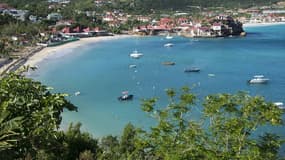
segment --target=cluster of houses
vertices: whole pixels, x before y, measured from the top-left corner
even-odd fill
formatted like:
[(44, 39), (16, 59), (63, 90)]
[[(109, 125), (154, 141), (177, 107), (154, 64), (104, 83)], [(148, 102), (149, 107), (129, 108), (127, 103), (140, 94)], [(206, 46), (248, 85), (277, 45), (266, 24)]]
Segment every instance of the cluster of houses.
[(251, 17), (244, 22), (251, 23), (268, 23), (281, 22), (285, 22), (285, 9), (283, 10), (272, 10), (268, 9), (270, 10), (265, 10), (261, 11), (257, 10), (252, 10), (251, 13)]
[(162, 34), (175, 33), (188, 37), (221, 37), (235, 35), (239, 35), (243, 33), (242, 25), (239, 21), (235, 21), (232, 17), (224, 15), (220, 15), (213, 18), (208, 18), (203, 20), (195, 21), (191, 20), (191, 17), (170, 18), (162, 18), (158, 21), (153, 20), (150, 24), (139, 26), (134, 28), (132, 32), (142, 35), (153, 35)]
[(4, 15), (6, 14), (11, 16), (18, 20), (24, 21), (28, 20), (32, 22), (38, 22), (43, 19), (54, 20), (58, 20), (62, 19), (62, 18), (61, 14), (57, 13), (51, 13), (46, 16), (48, 17), (38, 17), (34, 15), (30, 15), (28, 10), (24, 10), (16, 9), (12, 7), (5, 3), (0, 3), (0, 14)]
[(27, 10), (21, 10), (15, 9), (11, 7), (5, 3), (0, 3), (0, 14), (4, 14), (2, 15), (6, 14), (10, 15), (19, 20), (24, 21), (26, 20), (26, 16), (28, 12)]

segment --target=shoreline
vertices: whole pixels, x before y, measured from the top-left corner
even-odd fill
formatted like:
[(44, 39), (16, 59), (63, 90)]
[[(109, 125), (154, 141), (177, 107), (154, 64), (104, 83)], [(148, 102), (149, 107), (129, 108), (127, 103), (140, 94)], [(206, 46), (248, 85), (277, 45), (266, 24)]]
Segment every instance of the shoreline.
[(267, 23), (245, 23), (244, 22), (243, 27), (257, 27), (270, 26), (281, 25), (285, 24), (285, 22), (269, 22)]
[(76, 41), (72, 42), (57, 46), (51, 47), (46, 47), (40, 51), (36, 53), (32, 56), (27, 59), (27, 61), (21, 66), (26, 66), (35, 67), (41, 62), (45, 59), (51, 56), (53, 56), (61, 53), (60, 52), (60, 51), (68, 49), (73, 49), (82, 46), (92, 43), (97, 43), (97, 42), (113, 40), (133, 37), (133, 35), (116, 35), (112, 36), (108, 36), (96, 37), (82, 38), (78, 41)]
[[(61, 45), (58, 46), (41, 48), (40, 50), (34, 49), (38, 50), (27, 56), (22, 57), (0, 67), (0, 75), (2, 75), (10, 71), (9, 68), (13, 68), (11, 70), (13, 71), (18, 69), (24, 66), (36, 67), (37, 65), (38, 64), (47, 58), (54, 55), (60, 54), (60, 50), (72, 49), (92, 43), (96, 43), (102, 41), (114, 40), (124, 38), (128, 38), (136, 36), (137, 35), (116, 35), (112, 36), (104, 36), (94, 37), (82, 38), (78, 41), (71, 42)], [(244, 23), (243, 26), (244, 28), (259, 27), (270, 26), (281, 25), (285, 25), (285, 22), (270, 22), (268, 23)], [(20, 64), (16, 64), (14, 63), (18, 61), (24, 61)], [(40, 46), (38, 46), (33, 47), (36, 48)]]

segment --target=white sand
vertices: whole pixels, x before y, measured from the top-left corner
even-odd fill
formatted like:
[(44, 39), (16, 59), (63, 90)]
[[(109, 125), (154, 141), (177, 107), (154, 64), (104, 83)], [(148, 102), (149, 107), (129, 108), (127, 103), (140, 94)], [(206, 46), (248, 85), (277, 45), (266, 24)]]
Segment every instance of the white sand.
[(114, 36), (106, 36), (98, 37), (82, 38), (78, 41), (68, 43), (63, 45), (52, 47), (47, 47), (30, 57), (24, 65), (27, 66), (27, 65), (31, 66), (35, 66), (45, 59), (45, 58), (56, 55), (62, 53), (59, 51), (63, 50), (76, 48), (80, 46), (92, 43), (100, 42), (102, 41), (118, 39), (132, 37), (132, 35), (116, 35)]
[(267, 26), (271, 26), (276, 25), (285, 24), (285, 22), (272, 22), (268, 23), (247, 23), (243, 24), (243, 27), (256, 27)]

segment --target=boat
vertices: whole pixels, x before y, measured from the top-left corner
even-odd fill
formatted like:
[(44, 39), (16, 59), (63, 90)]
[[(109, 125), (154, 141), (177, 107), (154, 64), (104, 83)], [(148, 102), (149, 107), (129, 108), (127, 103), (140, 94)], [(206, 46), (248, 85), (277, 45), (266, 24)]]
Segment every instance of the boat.
[(74, 93), (75, 96), (77, 96), (81, 94), (78, 90), (77, 92)]
[(122, 93), (123, 95), (119, 97), (118, 98), (119, 101), (128, 101), (133, 99), (133, 95), (132, 94), (128, 94), (128, 91), (123, 91)]
[(211, 74), (208, 74), (209, 77), (215, 77), (215, 74), (209, 73)]
[(249, 80), (248, 79), (248, 83), (253, 84), (264, 84), (268, 82), (270, 80), (268, 78), (264, 78), (264, 75), (256, 75), (254, 76), (253, 77), (253, 78)]
[(169, 43), (168, 43), (163, 46), (165, 47), (171, 47), (175, 44)]
[(165, 38), (168, 39), (173, 39), (173, 37), (168, 34)]
[(200, 68), (196, 67), (190, 67), (192, 68), (188, 68), (184, 69), (184, 72), (199, 72), (200, 70)]
[(280, 109), (284, 110), (285, 108), (284, 104), (282, 103), (284, 102), (274, 102), (273, 104), (275, 105)]
[(143, 54), (138, 52), (137, 50), (134, 50), (130, 55), (131, 59), (132, 58), (138, 59), (143, 56)]
[(166, 62), (162, 62), (163, 65), (175, 65), (175, 62), (167, 61)]
[(133, 64), (129, 65), (129, 68), (136, 68), (137, 66)]

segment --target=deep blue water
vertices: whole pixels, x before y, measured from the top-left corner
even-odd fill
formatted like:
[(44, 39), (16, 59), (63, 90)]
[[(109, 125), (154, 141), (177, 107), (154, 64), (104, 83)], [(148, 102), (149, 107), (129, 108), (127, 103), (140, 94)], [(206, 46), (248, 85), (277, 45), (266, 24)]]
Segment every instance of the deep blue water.
[[(198, 105), (202, 102), (202, 98), (209, 94), (220, 93), (234, 93), (238, 91), (247, 91), (252, 95), (262, 95), (269, 101), (285, 101), (285, 25), (278, 26), (257, 27), (245, 28), (248, 33), (247, 37), (242, 38), (238, 37), (228, 38), (206, 39), (193, 39), (177, 37), (171, 40), (167, 40), (163, 37), (148, 37), (138, 38), (138, 37), (107, 41), (91, 44), (68, 50), (60, 51), (61, 53), (49, 58), (45, 60), (39, 65), (39, 69), (31, 74), (30, 76), (42, 82), (47, 85), (55, 88), (54, 92), (70, 93), (72, 96), (68, 98), (79, 107), (79, 112), (65, 112), (63, 116), (63, 129), (69, 122), (82, 122), (84, 130), (91, 132), (94, 136), (98, 137), (109, 134), (117, 135), (120, 134), (123, 128), (128, 122), (132, 122), (138, 126), (145, 127), (154, 123), (140, 108), (141, 99), (155, 96), (160, 98), (160, 105), (163, 106), (168, 103), (165, 94), (165, 88), (174, 88), (178, 89), (185, 85), (193, 87), (193, 92), (199, 96)], [(262, 74), (271, 79), (267, 85), (249, 85), (245, 82), (255, 74)], [(135, 99), (129, 102), (120, 102), (116, 99), (125, 90), (134, 95)], [(184, 73), (184, 67), (195, 66), (201, 68), (201, 73)], [(130, 59), (129, 54), (136, 49), (145, 55), (140, 59)], [(284, 127), (274, 128), (265, 128), (264, 130), (273, 130), (283, 136), (285, 136), (285, 131)], [(172, 61), (177, 64), (173, 66), (165, 66), (160, 63), (165, 61)], [(198, 118), (200, 110), (198, 106), (193, 112), (192, 118)], [(162, 46), (169, 41), (175, 45), (171, 48), (166, 48)], [(138, 68), (129, 68), (129, 64), (136, 64)], [(79, 96), (73, 96), (76, 91), (82, 92)], [(209, 77), (208, 74), (214, 74), (214, 77)]]

